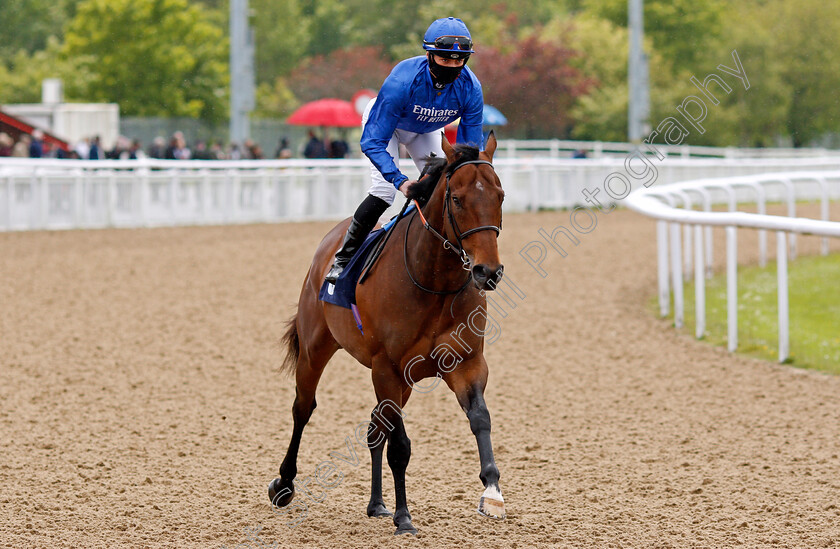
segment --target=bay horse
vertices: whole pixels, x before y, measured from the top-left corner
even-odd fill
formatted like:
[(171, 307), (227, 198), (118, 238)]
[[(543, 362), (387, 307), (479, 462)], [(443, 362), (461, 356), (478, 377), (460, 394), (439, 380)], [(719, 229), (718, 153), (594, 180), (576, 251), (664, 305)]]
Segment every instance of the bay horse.
[[(406, 502), (405, 477), (411, 446), (404, 427), (402, 411), (418, 381), (432, 377), (441, 378), (455, 394), (477, 440), (481, 468), (479, 476), (485, 488), (477, 511), (488, 517), (505, 518), (504, 504), (490, 438), (491, 419), (483, 397), (489, 369), (483, 355), (487, 316), (485, 292), (495, 289), (503, 274), (496, 240), (501, 229), (503, 189), (491, 162), (497, 143), (491, 131), (484, 151), (462, 145), (452, 146), (442, 134), (443, 158), (428, 158), (427, 175), (412, 187), (409, 197), (417, 199), (419, 207), (395, 226), (391, 246), (386, 246), (364, 283), (357, 286), (356, 295), (360, 327), (350, 309), (319, 301), (319, 291), (349, 223), (349, 218), (332, 229), (320, 243), (303, 285), (296, 314), (291, 319), (283, 339), (289, 350), (281, 369), (295, 374), (296, 384), (291, 441), (277, 477), (269, 485), (269, 498), (278, 508), (288, 505), (294, 496), (297, 459), (302, 432), (316, 406), (315, 392), (324, 367), (340, 347), (370, 369), (377, 402), (368, 425), (366, 446), (370, 449), (372, 466), (371, 493), (367, 511), (369, 517), (394, 516), (395, 534), (416, 533)], [(394, 476), (396, 504), (393, 516), (384, 505), (381, 482), (382, 455), (387, 440), (387, 460)]]

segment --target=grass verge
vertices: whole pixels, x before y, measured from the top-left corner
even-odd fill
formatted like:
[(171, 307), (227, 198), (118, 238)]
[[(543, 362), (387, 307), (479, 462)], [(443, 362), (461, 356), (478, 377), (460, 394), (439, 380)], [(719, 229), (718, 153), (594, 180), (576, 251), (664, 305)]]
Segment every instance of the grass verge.
[[(789, 263), (789, 295), (790, 357), (788, 362), (799, 367), (817, 369), (840, 374), (840, 255), (836, 255), (799, 258)], [(774, 261), (765, 267), (738, 267), (738, 301), (739, 353), (774, 361), (778, 361), (778, 315), (776, 266)], [(726, 275), (721, 273), (706, 281), (706, 341), (715, 345), (727, 345)], [(695, 291), (693, 282), (685, 286), (685, 333), (695, 334)]]

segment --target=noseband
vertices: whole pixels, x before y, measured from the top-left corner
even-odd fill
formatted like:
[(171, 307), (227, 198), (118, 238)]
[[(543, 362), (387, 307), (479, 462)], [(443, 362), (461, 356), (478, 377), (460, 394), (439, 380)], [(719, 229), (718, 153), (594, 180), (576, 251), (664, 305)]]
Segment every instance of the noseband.
[[(458, 254), (462, 261), (462, 266), (466, 271), (471, 271), (470, 260), (463, 247), (462, 243), (465, 238), (476, 233), (487, 230), (493, 230), (499, 236), (502, 226), (488, 225), (483, 225), (461, 232), (454, 217), (450, 204), (452, 200), (450, 184), (450, 180), (455, 171), (466, 165), (487, 165), (494, 169), (491, 162), (484, 160), (474, 160), (461, 163), (446, 175), (446, 188), (444, 202), (444, 214), (448, 220), (458, 244), (452, 242), (430, 225), (421, 211), (420, 205), (415, 202), (416, 213), (419, 214), (425, 229), (429, 231), (442, 242), (445, 249), (449, 249)], [(470, 280), (471, 274), (462, 286), (456, 290), (444, 291), (437, 291), (426, 288), (417, 282), (411, 274), (408, 268), (407, 253), (407, 246), (408, 228), (405, 233), (404, 254), (404, 259), (409, 277), (415, 286), (426, 292), (438, 295), (446, 295), (459, 292), (464, 289)], [(409, 221), (409, 228), (414, 217)]]

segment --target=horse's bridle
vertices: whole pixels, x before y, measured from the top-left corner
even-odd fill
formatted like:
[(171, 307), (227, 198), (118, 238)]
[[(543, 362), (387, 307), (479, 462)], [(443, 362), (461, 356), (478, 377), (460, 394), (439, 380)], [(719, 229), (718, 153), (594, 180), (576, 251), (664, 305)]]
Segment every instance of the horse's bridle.
[[(419, 204), (415, 201), (416, 213), (419, 214), (425, 229), (429, 231), (442, 242), (445, 249), (449, 249), (459, 255), (464, 270), (471, 271), (470, 260), (463, 247), (462, 243), (465, 238), (475, 233), (487, 230), (494, 230), (498, 236), (501, 230), (501, 226), (489, 225), (483, 225), (461, 232), (454, 217), (450, 204), (452, 200), (450, 184), (450, 180), (455, 171), (466, 165), (487, 165), (493, 168), (492, 162), (484, 160), (474, 160), (461, 163), (446, 175), (446, 188), (444, 202), (444, 215), (448, 220), (457, 241), (456, 245), (431, 226), (423, 214)], [(471, 274), (462, 286), (456, 290), (444, 291), (437, 291), (426, 288), (416, 281), (408, 268), (407, 255), (407, 247), (408, 227), (405, 234), (404, 253), (404, 259), (407, 273), (414, 285), (426, 292), (438, 295), (446, 295), (459, 292), (464, 289), (470, 280)], [(409, 221), (409, 229), (414, 217)]]
[(492, 162), (484, 160), (474, 160), (461, 163), (446, 175), (446, 188), (444, 202), (444, 214), (447, 218), (457, 241), (457, 246), (448, 239), (433, 228), (425, 218), (417, 205), (418, 211), (424, 223), (424, 227), (440, 240), (442, 241), (444, 248), (452, 250), (461, 257), (464, 270), (470, 270), (469, 259), (463, 247), (462, 243), (465, 238), (475, 233), (487, 230), (491, 230), (495, 231), (497, 235), (500, 234), (501, 226), (489, 225), (484, 225), (461, 232), (452, 212), (451, 204), (452, 200), (450, 184), (450, 180), (452, 176), (457, 170), (466, 165), (487, 165), (493, 168)]

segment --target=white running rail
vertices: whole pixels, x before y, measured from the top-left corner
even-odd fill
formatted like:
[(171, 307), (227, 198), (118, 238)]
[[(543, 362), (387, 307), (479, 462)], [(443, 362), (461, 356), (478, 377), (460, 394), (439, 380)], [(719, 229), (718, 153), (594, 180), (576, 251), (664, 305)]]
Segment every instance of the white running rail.
[[(840, 171), (803, 171), (695, 180), (666, 186), (641, 189), (630, 194), (626, 200), (628, 207), (657, 220), (659, 305), (662, 317), (669, 315), (670, 292), (673, 287), (674, 316), (676, 328), (682, 327), (684, 319), (683, 282), (693, 271), (695, 282), (696, 337), (701, 338), (705, 333), (705, 278), (710, 277), (713, 258), (711, 226), (725, 226), (726, 242), (727, 313), (728, 349), (733, 352), (738, 348), (737, 301), (737, 229), (741, 227), (759, 230), (759, 262), (764, 267), (767, 257), (766, 230), (775, 231), (777, 236), (777, 273), (778, 291), (779, 361), (784, 362), (789, 356), (789, 338), (787, 261), (796, 257), (796, 234), (822, 235), (821, 254), (828, 254), (828, 237), (840, 237), (840, 222), (829, 220), (829, 201), (840, 197)], [(821, 220), (796, 217), (796, 200), (819, 198)], [(787, 216), (766, 215), (767, 200), (780, 200), (786, 204)], [(738, 204), (744, 202), (756, 203), (759, 214), (736, 211)], [(729, 207), (727, 212), (711, 212), (712, 204), (723, 202)], [(695, 205), (702, 207), (700, 211), (693, 209)], [(724, 200), (715, 200), (722, 195)]]
[[(365, 159), (333, 160), (209, 161), (145, 160), (92, 161), (0, 158), (0, 231), (116, 227), (136, 227), (273, 222), (340, 219), (352, 214), (369, 186), (370, 166)], [(494, 162), (506, 192), (505, 212), (531, 211), (588, 205), (582, 191), (601, 187), (609, 174), (625, 170), (625, 159), (499, 158)], [(668, 158), (657, 165), (659, 185), (692, 178), (834, 168), (840, 163), (838, 157), (806, 159), (698, 159)], [(411, 160), (401, 162), (404, 173), (414, 178), (418, 174)], [(399, 211), (400, 199), (389, 213)]]

